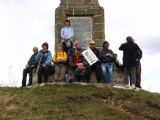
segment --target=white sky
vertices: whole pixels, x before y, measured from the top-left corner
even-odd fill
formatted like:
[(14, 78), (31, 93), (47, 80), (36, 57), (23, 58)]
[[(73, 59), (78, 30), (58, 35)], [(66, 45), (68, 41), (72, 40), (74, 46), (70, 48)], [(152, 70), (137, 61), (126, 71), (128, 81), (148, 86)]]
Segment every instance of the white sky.
[[(55, 8), (59, 6), (60, 0), (0, 0), (0, 39), (1, 43), (0, 52), (1, 55), (0, 60), (0, 64), (1, 68), (0, 73), (0, 86), (21, 86), (22, 73), (23, 69), (32, 53), (32, 46), (38, 46), (41, 50), (41, 44), (46, 41), (50, 44), (49, 48), (52, 52), (54, 49), (54, 18)], [(119, 58), (121, 61), (122, 53), (118, 49), (121, 43), (125, 42), (126, 36), (131, 35), (139, 45), (143, 51), (142, 66), (142, 87), (148, 90), (156, 92), (160, 92), (159, 81), (160, 76), (157, 71), (160, 71), (160, 64), (158, 63), (160, 58), (160, 19), (160, 13), (159, 0), (99, 0), (100, 5), (104, 8), (105, 12), (105, 26), (106, 40), (110, 42), (110, 47), (114, 52), (119, 54)]]

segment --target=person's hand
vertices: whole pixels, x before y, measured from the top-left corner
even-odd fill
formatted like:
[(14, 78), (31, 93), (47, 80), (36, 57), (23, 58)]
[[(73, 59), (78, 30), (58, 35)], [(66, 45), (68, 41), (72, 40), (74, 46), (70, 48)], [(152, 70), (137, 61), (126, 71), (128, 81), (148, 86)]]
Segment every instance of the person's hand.
[(31, 67), (34, 67), (34, 65), (31, 65)]
[(56, 61), (59, 62), (60, 60), (60, 58), (56, 58)]
[(42, 67), (46, 67), (46, 64), (43, 64)]

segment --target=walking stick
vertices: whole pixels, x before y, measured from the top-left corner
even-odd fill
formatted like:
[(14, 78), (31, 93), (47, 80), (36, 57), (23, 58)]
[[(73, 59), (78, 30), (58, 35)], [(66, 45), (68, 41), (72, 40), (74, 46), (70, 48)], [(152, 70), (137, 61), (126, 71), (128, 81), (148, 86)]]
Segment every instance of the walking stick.
[(38, 73), (40, 66), (42, 58), (42, 54), (41, 56), (37, 66), (36, 71), (33, 77), (32, 87), (33, 86), (35, 86), (38, 82)]

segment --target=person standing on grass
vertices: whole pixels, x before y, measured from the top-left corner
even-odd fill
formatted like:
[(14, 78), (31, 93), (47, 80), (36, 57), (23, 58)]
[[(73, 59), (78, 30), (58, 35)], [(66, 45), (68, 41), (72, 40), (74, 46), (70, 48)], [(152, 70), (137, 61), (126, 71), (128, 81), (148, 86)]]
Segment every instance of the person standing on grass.
[(136, 67), (137, 51), (139, 50), (139, 46), (135, 43), (134, 42), (133, 38), (130, 36), (129, 35), (126, 39), (126, 42), (120, 45), (119, 50), (123, 51), (123, 67), (124, 75), (124, 79), (126, 86), (134, 89), (135, 88), (136, 80)]

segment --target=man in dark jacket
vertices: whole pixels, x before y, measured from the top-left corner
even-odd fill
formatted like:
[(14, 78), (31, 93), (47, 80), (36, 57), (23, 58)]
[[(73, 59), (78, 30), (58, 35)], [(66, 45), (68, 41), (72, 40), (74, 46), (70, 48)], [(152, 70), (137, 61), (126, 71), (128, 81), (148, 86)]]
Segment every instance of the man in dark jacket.
[[(94, 71), (96, 75), (97, 82), (98, 84), (101, 80), (101, 71), (100, 60), (95, 63), (90, 67), (92, 73)], [(89, 43), (90, 48), (96, 56), (99, 60), (100, 58), (100, 53), (98, 49), (97, 49), (95, 45), (95, 41), (91, 40)]]
[(137, 54), (136, 59), (137, 57), (136, 62), (136, 82), (135, 86), (138, 88), (141, 88), (141, 69), (142, 71), (141, 66), (141, 62), (140, 61), (142, 57), (142, 53), (143, 54), (141, 49), (139, 48), (137, 52)]
[(34, 53), (33, 54), (30, 58), (26, 66), (23, 71), (22, 85), (22, 87), (25, 87), (26, 86), (26, 81), (27, 75), (29, 72), (29, 83), (27, 85), (28, 86), (32, 85), (32, 72), (33, 68), (36, 68), (35, 64), (36, 60), (35, 59), (38, 52), (38, 48), (36, 47), (34, 47), (33, 50)]
[[(119, 50), (122, 50), (123, 52), (123, 59), (124, 75), (124, 79), (127, 86), (129, 85), (129, 79), (130, 81), (131, 88), (135, 88), (136, 78), (136, 59), (137, 51), (139, 48), (139, 46), (135, 43), (134, 42), (133, 38), (130, 36), (129, 35), (126, 39), (126, 43), (121, 44), (121, 47), (120, 45)], [(131, 77), (130, 78), (130, 79), (127, 78)]]
[(109, 43), (106, 41), (104, 41), (103, 46), (103, 48), (100, 52), (100, 58), (102, 71), (104, 79), (104, 82), (107, 83), (112, 83), (113, 75), (113, 70), (112, 72), (113, 68), (113, 61), (115, 58), (113, 51), (110, 49), (109, 48)]

